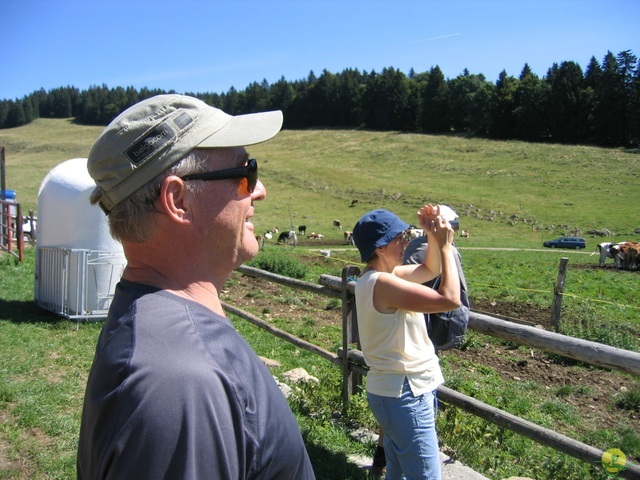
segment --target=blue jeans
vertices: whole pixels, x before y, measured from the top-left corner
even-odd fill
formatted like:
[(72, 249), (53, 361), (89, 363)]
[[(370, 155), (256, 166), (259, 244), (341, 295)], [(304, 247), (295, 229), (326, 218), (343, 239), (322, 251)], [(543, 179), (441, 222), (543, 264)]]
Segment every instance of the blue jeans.
[(436, 412), (436, 398), (434, 392), (430, 392), (417, 396), (413, 396), (406, 378), (401, 396), (397, 398), (381, 396), (367, 392), (367, 398), (371, 411), (384, 432), (384, 446), (387, 463), (386, 480), (413, 480), (424, 479), (433, 480), (441, 478), (440, 458), (435, 424)]

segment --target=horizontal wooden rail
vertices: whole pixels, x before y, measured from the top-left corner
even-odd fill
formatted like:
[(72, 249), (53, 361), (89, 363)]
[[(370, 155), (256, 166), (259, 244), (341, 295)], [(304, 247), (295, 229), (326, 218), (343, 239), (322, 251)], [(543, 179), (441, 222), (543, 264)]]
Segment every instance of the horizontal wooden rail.
[[(576, 338), (501, 319), (482, 313), (471, 310), (469, 328), (474, 331), (535, 348), (600, 367), (621, 371), (640, 376), (640, 353), (626, 350), (590, 341)], [(339, 277), (327, 275), (321, 275), (319, 279), (319, 285), (301, 281), (274, 274), (255, 268), (243, 266), (238, 268), (240, 272), (290, 286), (300, 288), (317, 293), (336, 297), (341, 295), (342, 282)], [(347, 290), (350, 295), (354, 293), (355, 281), (348, 281)]]
[[(328, 296), (340, 298), (341, 296), (341, 289), (330, 288), (320, 285), (295, 279), (272, 273), (253, 267), (242, 265), (235, 270), (239, 272), (257, 278), (262, 278), (267, 280), (294, 288), (300, 288), (307, 291)], [(339, 277), (337, 282), (340, 282)]]
[(475, 331), (506, 340), (536, 348), (604, 368), (617, 370), (636, 375), (640, 375), (640, 353), (626, 350), (586, 340), (576, 338), (544, 330), (499, 319), (472, 311), (470, 315), (469, 328)]
[(319, 355), (324, 358), (338, 365), (342, 365), (342, 359), (338, 356), (318, 346), (308, 342), (287, 332), (282, 330), (243, 310), (232, 306), (224, 302), (221, 302), (224, 310), (238, 316), (263, 329), (274, 335), (287, 341), (299, 347)]
[[(594, 342), (547, 331), (542, 329), (501, 319), (471, 310), (469, 329), (495, 337), (536, 348), (603, 368), (618, 370), (640, 376), (640, 353), (626, 350)], [(320, 277), (319, 282), (332, 289), (341, 288), (341, 279), (333, 276), (325, 275)], [(356, 282), (349, 282), (346, 288), (352, 292)]]
[[(601, 464), (604, 451), (598, 449), (551, 430), (545, 428), (504, 411), (467, 396), (443, 386), (439, 386), (437, 395), (438, 399), (462, 409), (483, 419), (527, 437), (539, 443), (591, 464)], [(620, 478), (635, 479), (640, 478), (640, 466), (627, 463), (627, 468), (618, 474)]]

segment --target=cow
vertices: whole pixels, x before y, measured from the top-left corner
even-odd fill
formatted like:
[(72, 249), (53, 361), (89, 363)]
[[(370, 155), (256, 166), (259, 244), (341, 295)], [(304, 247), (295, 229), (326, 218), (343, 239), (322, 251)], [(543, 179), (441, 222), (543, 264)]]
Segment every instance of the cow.
[(614, 246), (618, 248), (616, 248), (616, 255), (619, 260), (619, 268), (626, 270), (630, 270), (636, 267), (639, 261), (638, 258), (640, 255), (640, 244), (633, 242), (622, 242)]
[(271, 240), (273, 237), (273, 233), (270, 231), (266, 231), (264, 234), (264, 238)]
[(614, 259), (614, 266), (618, 269), (630, 270), (635, 262), (636, 252), (639, 244), (635, 242), (621, 242), (611, 246), (610, 249)]
[(466, 230), (461, 230), (460, 236), (464, 238), (469, 238), (469, 232)]
[(604, 242), (597, 245), (596, 250), (590, 255), (594, 255), (597, 251), (599, 254), (599, 267), (605, 267), (605, 262), (607, 258), (615, 259), (615, 256), (611, 248), (614, 244), (610, 242)]
[(610, 251), (614, 261), (614, 267), (619, 270), (622, 266), (622, 262), (624, 255), (622, 248), (620, 244), (612, 244), (609, 248)]
[(636, 244), (634, 245), (629, 245), (627, 254), (628, 268), (629, 270), (633, 269), (640, 270), (640, 244)]
[(344, 237), (344, 244), (349, 244), (354, 245), (353, 234), (353, 232), (351, 231), (344, 231), (343, 235)]
[(312, 232), (312, 233), (308, 235), (308, 238), (311, 239), (321, 239), (325, 236), (319, 233)]
[(285, 244), (290, 243), (294, 246), (297, 246), (297, 236), (295, 231), (291, 230), (292, 231), (285, 231), (281, 232), (278, 238), (277, 242), (279, 243), (283, 243)]
[(299, 226), (298, 227), (298, 234), (301, 235), (305, 235), (306, 233), (306, 225), (301, 225)]
[(353, 199), (351, 202), (350, 207), (353, 207), (359, 203), (359, 199)]
[(339, 229), (343, 229), (342, 228), (340, 220), (333, 220), (333, 226)]

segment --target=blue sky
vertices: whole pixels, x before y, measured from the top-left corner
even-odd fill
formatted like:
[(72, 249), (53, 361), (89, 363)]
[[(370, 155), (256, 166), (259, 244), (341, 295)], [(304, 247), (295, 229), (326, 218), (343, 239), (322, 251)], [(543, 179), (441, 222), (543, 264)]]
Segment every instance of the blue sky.
[(0, 99), (17, 99), (42, 88), (46, 90), (70, 85), (83, 90), (95, 85), (145, 87), (186, 92), (227, 92), (231, 86), (241, 90), (253, 81), (274, 83), (282, 77), (289, 81), (306, 78), (312, 69), (318, 77), (324, 69), (336, 74), (347, 68), (378, 72), (387, 67), (424, 72), (437, 65), (448, 79), (458, 76), (465, 68), (494, 82), (503, 68), (509, 75), (518, 76), (526, 62), (538, 76), (544, 76), (554, 62), (575, 61), (584, 69), (593, 55), (601, 62), (606, 53), (629, 50), (640, 57), (640, 0), (315, 0), (201, 0), (126, 0), (0, 0)]

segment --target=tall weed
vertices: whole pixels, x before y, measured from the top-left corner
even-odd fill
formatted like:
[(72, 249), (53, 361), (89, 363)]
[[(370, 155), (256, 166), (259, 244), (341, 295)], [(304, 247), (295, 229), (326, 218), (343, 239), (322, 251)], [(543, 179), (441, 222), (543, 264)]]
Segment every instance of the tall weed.
[(296, 279), (303, 279), (307, 273), (308, 268), (294, 255), (283, 252), (277, 247), (266, 248), (259, 253), (256, 257), (249, 262), (248, 265), (276, 274)]

